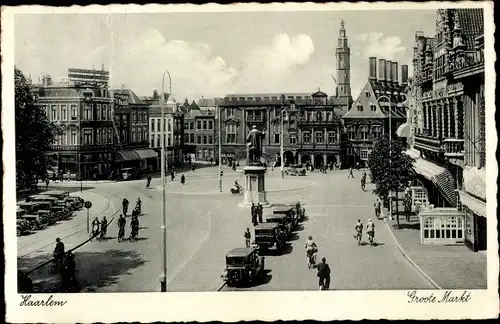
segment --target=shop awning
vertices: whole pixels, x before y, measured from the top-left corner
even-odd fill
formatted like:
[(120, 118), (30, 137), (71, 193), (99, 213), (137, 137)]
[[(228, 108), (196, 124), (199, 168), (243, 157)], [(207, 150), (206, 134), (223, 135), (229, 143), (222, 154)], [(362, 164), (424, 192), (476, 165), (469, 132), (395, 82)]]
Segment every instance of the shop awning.
[(472, 196), (466, 192), (461, 190), (460, 192), (459, 190), (460, 200), (462, 205), (466, 206), (478, 215), (485, 217), (486, 217), (486, 203)]
[(396, 133), (398, 137), (402, 137), (407, 138), (409, 137), (410, 127), (408, 123), (403, 123), (405, 124), (400, 125)]
[(117, 161), (128, 161), (139, 160), (141, 159), (137, 153), (133, 151), (122, 150), (117, 152)]
[(443, 195), (446, 200), (453, 206), (456, 206), (456, 193), (455, 195), (456, 184), (454, 179), (449, 170), (429, 161), (421, 158), (416, 158), (414, 164), (415, 172), (423, 176), (429, 180), (433, 182)]
[(157, 158), (158, 156), (157, 152), (151, 149), (139, 149), (133, 151), (142, 159), (153, 158)]

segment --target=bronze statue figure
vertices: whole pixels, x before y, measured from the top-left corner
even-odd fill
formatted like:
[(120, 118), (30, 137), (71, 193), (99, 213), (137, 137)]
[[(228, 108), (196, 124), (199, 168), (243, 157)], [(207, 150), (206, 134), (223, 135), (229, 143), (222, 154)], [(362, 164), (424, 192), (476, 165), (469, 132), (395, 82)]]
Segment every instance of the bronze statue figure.
[(260, 159), (262, 155), (262, 142), (265, 136), (265, 133), (257, 129), (255, 125), (254, 125), (251, 130), (248, 134), (246, 139), (247, 145), (247, 165), (254, 164), (261, 164)]

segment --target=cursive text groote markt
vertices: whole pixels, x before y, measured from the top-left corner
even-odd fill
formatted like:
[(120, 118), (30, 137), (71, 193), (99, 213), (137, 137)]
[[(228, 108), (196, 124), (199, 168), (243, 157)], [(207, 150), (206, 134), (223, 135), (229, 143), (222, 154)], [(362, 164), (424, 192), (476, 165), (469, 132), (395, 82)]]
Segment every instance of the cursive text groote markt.
[(44, 306), (53, 307), (60, 307), (64, 306), (67, 302), (68, 301), (55, 300), (53, 299), (53, 295), (51, 295), (46, 299), (36, 300), (32, 300), (32, 295), (21, 295), (22, 300), (20, 304), (20, 306), (34, 307), (46, 307)]
[(447, 290), (441, 298), (437, 297), (433, 292), (429, 294), (421, 293), (417, 293), (417, 291), (411, 291), (407, 293), (408, 303), (420, 304), (423, 303), (468, 303), (471, 299), (471, 294), (467, 291), (463, 291), (461, 294), (457, 293), (453, 293), (453, 291)]

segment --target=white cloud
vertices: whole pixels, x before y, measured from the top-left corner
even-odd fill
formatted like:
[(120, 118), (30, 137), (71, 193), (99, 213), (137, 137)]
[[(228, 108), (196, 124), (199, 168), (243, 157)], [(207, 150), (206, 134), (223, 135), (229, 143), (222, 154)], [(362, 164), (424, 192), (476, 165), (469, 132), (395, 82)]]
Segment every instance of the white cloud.
[(379, 58), (384, 58), (390, 60), (394, 60), (398, 56), (406, 51), (406, 47), (402, 46), (402, 41), (400, 37), (396, 36), (389, 36), (385, 37), (383, 33), (377, 32), (373, 32), (366, 34), (361, 34), (356, 37), (356, 46), (359, 50), (360, 56), (366, 58), (372, 56)]

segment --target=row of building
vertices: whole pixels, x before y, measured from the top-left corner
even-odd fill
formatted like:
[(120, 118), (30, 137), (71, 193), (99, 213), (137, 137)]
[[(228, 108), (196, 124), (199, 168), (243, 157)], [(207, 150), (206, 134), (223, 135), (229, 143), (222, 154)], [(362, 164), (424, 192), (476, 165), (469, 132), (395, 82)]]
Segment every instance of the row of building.
[[(443, 216), (430, 216), (423, 224), (422, 240), (434, 243), (468, 242), (474, 250), (486, 249), (485, 144), (484, 59), (484, 25), (482, 9), (444, 9), (437, 11), (436, 33), (431, 38), (416, 32), (413, 60), (414, 75), (409, 78), (407, 65), (380, 58), (371, 57), (366, 61), (367, 81), (357, 98), (352, 99), (350, 80), (350, 49), (344, 22), (340, 26), (336, 51), (336, 93), (330, 96), (319, 89), (313, 93), (255, 94), (230, 94), (220, 98), (178, 103), (171, 97), (166, 97), (165, 136), (168, 163), (175, 164), (202, 161), (218, 161), (218, 144), (220, 140), (222, 162), (227, 164), (246, 156), (246, 136), (254, 124), (266, 134), (263, 146), (264, 157), (268, 162), (279, 161), (280, 146), (283, 139), (285, 164), (312, 164), (315, 168), (332, 162), (344, 168), (358, 164), (365, 166), (375, 140), (386, 133), (406, 138), (409, 149), (406, 153), (415, 158), (415, 169), (418, 175), (411, 187), (412, 202), (447, 209)], [(124, 167), (132, 167), (141, 172), (158, 170), (162, 131), (160, 97), (156, 91), (149, 97), (139, 97), (130, 89), (111, 89), (107, 86), (109, 75), (107, 71), (69, 69), (69, 84), (53, 84), (45, 77), (41, 85), (33, 86), (33, 92), (39, 105), (43, 106), (50, 120), (62, 126), (64, 133), (58, 137), (49, 154), (50, 167), (54, 170), (71, 173), (85, 178), (108, 177), (110, 173)]]

